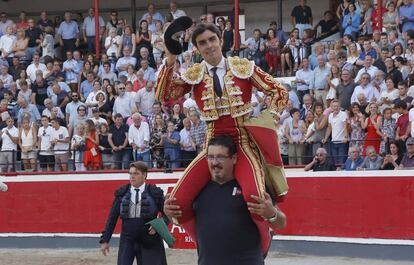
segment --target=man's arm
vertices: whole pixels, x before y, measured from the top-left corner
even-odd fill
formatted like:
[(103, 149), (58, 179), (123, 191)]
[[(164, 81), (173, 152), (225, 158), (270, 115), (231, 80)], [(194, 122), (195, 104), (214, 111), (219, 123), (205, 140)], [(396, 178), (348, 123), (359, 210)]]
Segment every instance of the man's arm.
[(252, 202), (247, 202), (248, 209), (250, 212), (256, 214), (260, 216), (265, 220), (269, 222), (270, 226), (273, 230), (278, 229), (283, 229), (286, 227), (287, 219), (285, 214), (276, 206), (274, 206), (270, 196), (268, 193), (265, 193), (263, 198), (253, 195), (250, 196), (256, 201), (256, 203)]
[(252, 85), (262, 92), (267, 96), (271, 96), (272, 100), (270, 107), (270, 111), (273, 113), (279, 113), (283, 111), (287, 103), (289, 97), (288, 92), (283, 86), (272, 78), (269, 74), (265, 72), (258, 66), (254, 66), (254, 70), (252, 75), (250, 78)]

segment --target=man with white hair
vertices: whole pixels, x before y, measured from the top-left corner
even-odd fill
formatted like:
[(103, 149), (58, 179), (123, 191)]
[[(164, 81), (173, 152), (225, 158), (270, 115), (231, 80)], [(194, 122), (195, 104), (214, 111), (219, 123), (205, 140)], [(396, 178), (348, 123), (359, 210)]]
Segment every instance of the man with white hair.
[(4, 66), (0, 66), (1, 67), (0, 74), (0, 81), (2, 81), (4, 88), (10, 88), (11, 85), (13, 81), (13, 77), (8, 73), (8, 67), (3, 65)]
[(16, 40), (16, 36), (14, 35), (13, 34), (13, 30), (12, 26), (8, 26), (6, 29), (6, 34), (0, 37), (0, 56), (4, 57), (2, 58), (13, 57), (13, 54), (12, 49)]
[(364, 160), (360, 155), (361, 151), (360, 151), (359, 147), (355, 146), (349, 148), (349, 156), (345, 162), (342, 166), (342, 169), (346, 171), (354, 171), (359, 167), (361, 166)]
[(154, 82), (150, 80), (148, 81), (147, 81), (144, 89), (140, 89), (136, 94), (134, 98), (134, 101), (136, 106), (138, 110), (143, 116), (147, 117), (151, 114), (152, 110), (153, 103), (155, 102), (155, 95)]
[(360, 85), (356, 86), (354, 91), (351, 97), (351, 103), (358, 102), (357, 96), (361, 93), (365, 94), (366, 98), (368, 102), (375, 102), (380, 99), (379, 98), (380, 95), (378, 90), (372, 86), (373, 85), (369, 82), (371, 81), (371, 77), (369, 73), (363, 73), (361, 76), (361, 81)]
[(40, 120), (41, 118), (41, 116), (36, 106), (36, 105), (29, 103), (25, 98), (21, 97), (19, 97), (17, 101), (18, 105), (19, 105), (20, 109), (18, 113), (18, 123), (20, 124), (24, 114), (26, 113), (30, 114), (30, 121), (32, 122), (36, 122)]
[(161, 21), (162, 24), (164, 24), (164, 18), (159, 12), (155, 11), (155, 4), (153, 3), (149, 3), (147, 7), (147, 12), (142, 16), (141, 20), (142, 20), (146, 19), (148, 15), (151, 15), (155, 23), (155, 20)]
[(149, 126), (147, 122), (143, 121), (139, 113), (135, 113), (132, 115), (133, 123), (129, 128), (128, 135), (128, 141), (132, 148), (134, 161), (142, 161), (146, 162), (149, 167), (151, 163), (150, 152), (149, 148), (150, 134)]
[(317, 149), (316, 153), (313, 159), (309, 164), (305, 166), (304, 171), (310, 171), (308, 170), (319, 171), (334, 171), (335, 167), (331, 161), (328, 157), (328, 153), (327, 153), (326, 149), (321, 147)]
[(135, 57), (131, 56), (131, 51), (129, 47), (127, 46), (126, 45), (123, 49), (123, 54), (124, 56), (118, 59), (118, 60), (115, 67), (118, 72), (118, 77), (123, 76), (127, 76), (127, 69), (128, 65), (133, 65), (135, 68), (137, 62)]
[(117, 86), (119, 96), (116, 98), (114, 104), (112, 113), (114, 118), (116, 114), (121, 114), (124, 119), (126, 119), (131, 116), (134, 105), (133, 99), (132, 95), (128, 92), (126, 92), (125, 84), (122, 83)]
[(145, 59), (148, 60), (148, 64), (151, 68), (155, 69), (157, 68), (156, 65), (155, 61), (153, 57), (149, 52), (148, 48), (146, 47), (141, 47), (139, 53), (137, 64), (137, 65), (141, 66), (141, 61)]

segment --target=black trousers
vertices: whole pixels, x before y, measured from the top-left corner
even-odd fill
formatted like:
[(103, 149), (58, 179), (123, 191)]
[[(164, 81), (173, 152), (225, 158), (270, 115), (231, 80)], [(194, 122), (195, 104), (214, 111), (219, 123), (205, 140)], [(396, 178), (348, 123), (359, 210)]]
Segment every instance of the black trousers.
[(162, 239), (158, 234), (154, 235), (154, 240), (152, 240), (150, 244), (144, 242), (143, 238), (147, 232), (148, 227), (144, 223), (141, 218), (132, 218), (123, 220), (122, 230), (120, 240), (118, 255), (118, 265), (132, 265), (135, 258), (138, 265), (167, 265), (165, 251)]
[(66, 56), (66, 52), (69, 51), (74, 52), (72, 51), (76, 50), (76, 44), (75, 46), (76, 40), (77, 39), (63, 39), (63, 48), (64, 56)]

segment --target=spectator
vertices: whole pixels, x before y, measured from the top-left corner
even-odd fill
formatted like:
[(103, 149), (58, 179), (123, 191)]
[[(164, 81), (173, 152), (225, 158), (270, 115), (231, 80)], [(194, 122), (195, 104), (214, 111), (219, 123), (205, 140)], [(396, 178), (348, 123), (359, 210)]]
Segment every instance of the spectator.
[[(22, 70), (25, 70), (21, 64), (20, 65), (19, 58), (16, 56), (15, 55), (12, 59), (12, 63), (10, 67), (9, 68), (8, 72), (13, 76), (13, 80), (17, 80)], [(0, 65), (1, 67), (1, 63)]]
[(298, 109), (292, 109), (290, 112), (292, 119), (287, 120), (284, 124), (285, 128), (285, 136), (288, 140), (289, 144), (288, 148), (289, 158), (289, 165), (302, 165), (303, 148), (303, 144), (305, 139), (305, 135), (306, 129), (303, 120), (300, 120), (300, 113)]
[(399, 169), (413, 169), (414, 167), (414, 139), (413, 137), (409, 137), (406, 142), (406, 148), (407, 152), (404, 155), (398, 168)]
[(406, 34), (409, 29), (413, 29), (414, 27), (414, 6), (410, 0), (402, 0), (403, 4), (400, 6), (399, 11), (399, 23), (401, 26), (401, 30), (403, 34)]
[(303, 34), (305, 29), (312, 29), (313, 19), (312, 15), (312, 11), (310, 7), (306, 5), (306, 0), (299, 0), (299, 5), (295, 6), (292, 11), (291, 14), (292, 26), (299, 29), (299, 38), (303, 38)]
[(133, 91), (136, 92), (137, 92), (143, 88), (146, 87), (146, 82), (147, 82), (144, 78), (144, 72), (142, 70), (138, 70), (136, 74), (136, 79), (133, 83)]
[(292, 76), (294, 71), (296, 72), (298, 68), (299, 64), (299, 50), (302, 43), (301, 39), (299, 37), (299, 30), (295, 27), (291, 32), (289, 38), (281, 52), (281, 58), (282, 76), (284, 76), (284, 72), (286, 68), (287, 65), (289, 69), (289, 75)]
[(43, 41), (43, 37), (42, 32), (39, 28), (35, 27), (35, 23), (33, 19), (29, 19), (28, 22), (28, 28), (27, 28), (25, 33), (29, 40), (28, 44), (27, 53), (28, 60), (31, 60), (35, 53), (40, 53), (40, 48)]
[(381, 156), (376, 153), (375, 147), (371, 146), (368, 146), (366, 149), (366, 156), (361, 166), (356, 169), (359, 170), (379, 170), (383, 162), (383, 160)]
[[(95, 43), (95, 34), (96, 36), (95, 27), (94, 8), (89, 8), (88, 12), (88, 16), (84, 19), (83, 24), (82, 31), (83, 29), (84, 42), (87, 43), (89, 53), (95, 53), (96, 48)], [(99, 20), (98, 24), (99, 24), (99, 39), (100, 41), (102, 37), (105, 30), (105, 25), (104, 21), (100, 15), (98, 19)]]
[(134, 105), (133, 100), (133, 95), (128, 92), (124, 91), (126, 90), (125, 85), (121, 83), (121, 84), (118, 85), (119, 95), (115, 100), (114, 102), (113, 111), (113, 116), (114, 118), (116, 114), (119, 114), (126, 119), (131, 116), (132, 112), (131, 109), (132, 109)]
[(274, 75), (278, 69), (278, 66), (280, 58), (280, 51), (281, 45), (278, 38), (277, 37), (275, 31), (271, 28), (270, 27), (267, 31), (266, 36), (266, 40), (264, 44), (265, 48), (265, 59), (267, 63), (267, 65), (269, 69), (269, 74)]
[(66, 53), (66, 57), (67, 59), (63, 64), (63, 70), (65, 74), (65, 80), (66, 82), (70, 87), (72, 91), (77, 91), (78, 89), (77, 83), (78, 84), (79, 75), (81, 71), (77, 62), (73, 57), (72, 51), (68, 50)]
[[(106, 93), (107, 97), (106, 98), (106, 102), (111, 110), (113, 110), (114, 105), (115, 101), (116, 97), (117, 99), (118, 94), (115, 89), (113, 85), (107, 85), (106, 88)], [(111, 118), (112, 118), (112, 116), (108, 117)]]
[(30, 116), (26, 114), (22, 117), (21, 126), (19, 129), (19, 145), (22, 151), (21, 156), (23, 163), (25, 171), (36, 171), (37, 167), (37, 149), (36, 151), (37, 143), (37, 131), (35, 125), (30, 122)]
[(167, 132), (166, 127), (165, 120), (164, 120), (162, 115), (160, 114), (155, 114), (152, 126), (151, 127), (151, 134), (150, 144), (152, 151), (152, 157), (154, 165), (154, 167), (160, 168), (163, 167), (164, 163), (164, 151), (162, 139)]
[[(49, 119), (52, 118), (53, 114), (53, 110), (55, 107), (53, 106), (53, 102), (50, 98), (46, 98), (44, 101), (44, 107), (42, 112), (42, 116), (47, 116)], [(60, 111), (60, 108), (56, 108), (58, 109), (58, 114), (55, 116), (59, 119), (59, 123), (64, 118), (64, 114)]]
[(85, 102), (89, 95), (93, 90), (93, 86), (94, 80), (95, 77), (93, 72), (91, 71), (90, 70), (87, 74), (87, 76), (86, 80), (81, 83), (80, 87), (80, 91), (81, 101)]
[(54, 82), (52, 86), (53, 93), (56, 95), (56, 103), (57, 107), (59, 107), (62, 112), (65, 113), (65, 108), (69, 101), (68, 92), (64, 90), (63, 90), (58, 82)]
[(402, 79), (405, 80), (407, 79), (409, 74), (410, 74), (411, 70), (410, 66), (407, 66), (407, 62), (406, 58), (400, 57), (402, 56), (397, 56), (395, 59), (395, 66), (402, 74)]
[(387, 11), (384, 13), (382, 17), (383, 21), (383, 28), (385, 28), (386, 33), (390, 33), (393, 30), (397, 30), (397, 20), (398, 14), (395, 8), (395, 4), (393, 1), (389, 1), (386, 5)]
[(150, 168), (151, 164), (151, 158), (149, 146), (150, 140), (150, 132), (148, 123), (142, 120), (140, 113), (135, 113), (132, 115), (133, 123), (129, 128), (128, 135), (128, 141), (132, 148), (133, 156), (134, 161), (144, 161)]
[(343, 18), (342, 27), (344, 30), (344, 34), (352, 36), (352, 39), (355, 41), (358, 36), (361, 19), (360, 14), (354, 11), (356, 11), (355, 4), (351, 3), (349, 3), (348, 8), (349, 13), (344, 16)]
[(35, 105), (30, 103), (25, 99), (23, 97), (19, 97), (17, 102), (20, 107), (20, 109), (18, 113), (18, 123), (20, 124), (25, 113), (28, 113), (30, 116), (30, 121), (34, 123), (38, 121), (40, 121), (41, 117), (39, 112)]
[(312, 155), (316, 152), (319, 147), (323, 147), (321, 143), (325, 136), (328, 123), (328, 115), (324, 115), (324, 111), (323, 104), (320, 102), (316, 102), (313, 107), (314, 118), (313, 123), (309, 125), (308, 130), (305, 136), (305, 142), (312, 145), (311, 152), (312, 150)]
[[(92, 117), (89, 118), (89, 120), (90, 120), (94, 123), (96, 130), (99, 130), (99, 125), (103, 123), (108, 124), (107, 120), (101, 117), (100, 118), (100, 113), (98, 108), (96, 107), (94, 108), (92, 108)], [(104, 98), (103, 94), (102, 93), (98, 93), (99, 97)]]
[(179, 168), (181, 163), (180, 148), (180, 134), (179, 132), (175, 130), (175, 126), (173, 122), (168, 120), (167, 125), (167, 130), (165, 134), (163, 135), (162, 140), (163, 145), (164, 149), (164, 158), (166, 162), (166, 168), (169, 168), (174, 169)]
[(380, 70), (385, 73), (387, 72), (387, 68), (385, 64), (385, 60), (387, 59), (389, 55), (389, 51), (388, 48), (381, 48), (380, 54), (379, 58), (378, 58), (374, 61), (373, 66), (377, 67)]
[(370, 146), (374, 148), (376, 153), (379, 153), (380, 151), (381, 135), (377, 133), (380, 125), (378, 123), (381, 116), (379, 114), (378, 106), (377, 104), (372, 102), (368, 106), (369, 111), (368, 112), (369, 115), (362, 124), (362, 128), (366, 131), (366, 134), (363, 149), (363, 153), (365, 156), (367, 147)]
[(375, 74), (378, 69), (378, 68), (372, 65), (373, 61), (373, 57), (371, 55), (367, 54), (364, 59), (363, 62), (363, 68), (360, 70), (358, 72), (355, 78), (355, 82), (358, 83), (362, 82), (361, 77), (362, 79), (362, 75), (368, 73), (370, 76), (370, 80), (372, 80), (375, 76)]
[(57, 170), (65, 172), (68, 170), (68, 162), (70, 157), (69, 152), (69, 144), (70, 140), (68, 131), (65, 127), (61, 126), (56, 118), (51, 120), (51, 124), (53, 128), (51, 136), (51, 146), (54, 150), (55, 158), (56, 165), (58, 166)]
[(121, 44), (122, 48), (121, 50), (124, 57), (125, 55), (123, 52), (126, 47), (129, 49), (130, 53), (131, 54), (135, 54), (136, 48), (136, 37), (135, 33), (133, 33), (132, 27), (128, 25), (126, 27), (125, 25), (124, 31), (121, 37), (122, 39)]
[(0, 158), (1, 172), (10, 172), (14, 167), (14, 161), (15, 153), (17, 150), (17, 146), (19, 138), (19, 131), (14, 125), (14, 120), (10, 115), (5, 119), (2, 115), (2, 119), (6, 120), (7, 127), (3, 128), (1, 131), (2, 146), (1, 147)]
[[(25, 70), (21, 70), (19, 73), (18, 78), (16, 80), (17, 87), (20, 91), (21, 87), (21, 85), (20, 83), (24, 81), (26, 81), (26, 82), (29, 86), (31, 85), (31, 81), (29, 77), (27, 76), (27, 72)], [(35, 73), (40, 74), (41, 74), (41, 71), (38, 71)], [(5, 81), (2, 82), (6, 83)]]
[(136, 35), (136, 42), (137, 50), (139, 50), (139, 52), (142, 47), (146, 47), (150, 52), (152, 52), (152, 48), (151, 43), (152, 33), (148, 28), (148, 21), (146, 20), (141, 20), (139, 24), (139, 28)]
[(170, 117), (166, 114), (162, 112), (162, 110), (161, 103), (157, 101), (153, 103), (152, 108), (152, 113), (146, 118), (148, 118), (148, 122), (151, 128), (154, 123), (155, 119), (156, 114), (157, 115), (161, 115), (165, 123), (169, 118)]
[(12, 50), (14, 54), (14, 56), (19, 58), (19, 60), (27, 60), (26, 54), (27, 56), (27, 51), (29, 39), (26, 37), (25, 32), (24, 30), (18, 30), (17, 33), (16, 37), (16, 41), (14, 43)]
[(183, 128), (183, 120), (187, 117), (182, 113), (181, 109), (181, 105), (179, 103), (175, 103), (173, 106), (171, 115), (169, 120), (173, 123), (176, 131), (180, 132)]
[(123, 20), (118, 18), (118, 13), (116, 10), (112, 10), (110, 13), (110, 18), (105, 27), (105, 31), (107, 35), (107, 37), (110, 36), (110, 32), (113, 28), (115, 31), (116, 35), (120, 36), (121, 35), (123, 30), (122, 26)]
[(83, 159), (83, 163), (87, 170), (97, 170), (101, 168), (102, 162), (102, 157), (99, 148), (99, 136), (96, 130), (94, 122), (89, 119), (85, 121), (85, 147)]
[(328, 83), (329, 87), (328, 93), (326, 98), (327, 102), (327, 106), (328, 104), (330, 107), (330, 102), (334, 99), (336, 99), (336, 89), (339, 84), (340, 80), (340, 70), (338, 65), (337, 64), (333, 64), (330, 68), (331, 69)]
[(361, 152), (359, 148), (356, 146), (349, 148), (349, 156), (345, 162), (342, 166), (342, 170), (349, 171), (353, 171), (357, 170), (357, 168), (361, 167), (361, 166), (364, 161), (364, 159), (360, 156)]
[[(89, 108), (96, 107), (98, 104), (98, 99), (97, 101), (98, 95), (98, 94), (102, 94), (105, 98), (105, 94), (101, 89), (101, 84), (98, 80), (94, 80), (93, 83), (93, 89), (86, 98), (85, 103), (85, 105)], [(105, 100), (106, 99), (102, 100), (105, 101)]]
[(358, 95), (362, 93), (363, 94), (364, 94), (367, 101), (370, 102), (375, 102), (379, 99), (380, 95), (378, 90), (372, 86), (371, 82), (371, 78), (369, 73), (363, 73), (361, 76), (361, 81), (360, 85), (356, 86), (353, 93), (351, 97), (351, 103), (359, 102), (358, 101)]
[(361, 7), (360, 13), (361, 17), (361, 23), (359, 27), (361, 36), (362, 35), (372, 35), (373, 31), (372, 19), (373, 13), (373, 9), (371, 5), (371, 1), (363, 1), (359, 2), (361, 3), (360, 7)]
[(314, 75), (311, 80), (310, 87), (313, 91), (313, 95), (314, 95), (316, 101), (318, 101), (323, 102), (325, 109), (327, 106), (327, 101), (326, 99), (328, 91), (329, 86), (328, 81), (330, 73), (330, 68), (326, 66), (325, 60), (321, 54), (317, 58), (318, 62), (318, 66), (316, 67), (314, 71)]
[(39, 54), (35, 53), (33, 55), (33, 63), (28, 66), (26, 71), (30, 79), (31, 83), (32, 83), (35, 81), (36, 77), (36, 72), (39, 70), (41, 70), (43, 74), (46, 70), (47, 70), (46, 65), (40, 62), (40, 58)]
[(189, 112), (189, 111), (191, 108), (195, 108), (193, 109), (198, 110), (198, 107), (194, 98), (194, 94), (190, 92), (191, 93), (187, 94), (188, 96), (184, 102), (183, 105), (183, 112), (187, 117)]
[(399, 149), (400, 149), (396, 143), (394, 142), (390, 142), (389, 145), (389, 152), (387, 152), (383, 160), (383, 162), (380, 168), (382, 170), (391, 170), (398, 169), (403, 157)]
[(2, 57), (9, 60), (14, 57), (13, 50), (13, 46), (16, 40), (16, 36), (13, 34), (13, 30), (12, 26), (8, 26), (6, 29), (6, 33), (2, 36), (0, 38), (0, 57)]
[(254, 60), (257, 65), (260, 65), (264, 58), (262, 58), (262, 53), (265, 49), (264, 45), (265, 41), (261, 38), (261, 33), (260, 29), (255, 29), (253, 32), (253, 37), (248, 38), (244, 43), (240, 45), (240, 49), (245, 49), (242, 56), (251, 60)]
[(14, 24), (12, 20), (8, 19), (7, 13), (3, 12), (1, 12), (0, 15), (0, 36), (6, 34), (6, 30), (8, 26), (13, 26)]
[(177, 2), (175, 1), (171, 1), (169, 5), (170, 8), (169, 13), (172, 17), (174, 19), (176, 19), (183, 16), (186, 16), (186, 14), (183, 10), (177, 9)]
[(408, 87), (407, 82), (403, 81), (402, 81), (398, 83), (399, 97), (394, 100), (394, 107), (399, 102), (405, 102), (407, 106), (407, 110), (410, 107), (413, 100), (413, 97), (407, 95), (408, 89)]
[(114, 115), (114, 123), (110, 127), (108, 138), (108, 141), (112, 149), (113, 155), (113, 169), (126, 169), (129, 163), (130, 155), (129, 149), (127, 149), (128, 143), (128, 129), (129, 131), (128, 125), (123, 123), (123, 118), (121, 114), (118, 113)]
[(11, 85), (13, 81), (13, 77), (9, 74), (8, 73), (8, 67), (6, 66), (1, 66), (0, 76), (0, 80), (5, 88), (7, 89), (10, 88)]
[(323, 38), (332, 34), (338, 31), (339, 28), (338, 23), (334, 18), (332, 12), (330, 11), (326, 11), (325, 10), (323, 19), (318, 22), (319, 23), (315, 25), (314, 30), (316, 33), (319, 26), (320, 28), (321, 26), (321, 30), (319, 34), (318, 35), (319, 38)]
[[(53, 62), (52, 70), (51, 71), (44, 74), (44, 78), (48, 80), (50, 82), (64, 82), (65, 80), (65, 73), (61, 71), (60, 62), (56, 60)], [(40, 72), (42, 71), (37, 71), (37, 75), (39, 72), (42, 73)]]
[(189, 112), (189, 116), (191, 123), (190, 135), (196, 145), (196, 149), (197, 153), (200, 153), (204, 148), (204, 140), (207, 129), (207, 125), (204, 121), (200, 120), (200, 114), (196, 111), (195, 110)]
[(115, 28), (111, 28), (109, 31), (108, 36), (105, 40), (105, 44), (106, 54), (111, 57), (115, 59), (120, 57), (122, 44), (122, 40), (121, 36), (117, 35), (117, 32)]
[(148, 81), (152, 81), (155, 82), (155, 71), (151, 66), (150, 68), (148, 60), (144, 59), (141, 59), (140, 63), (141, 67), (140, 70), (142, 70), (144, 74), (144, 80)]
[[(396, 103), (395, 102), (394, 107), (395, 111), (399, 114), (399, 116), (396, 123), (396, 140), (401, 147), (403, 147), (405, 142), (406, 141), (408, 137), (410, 132), (410, 128), (408, 127), (409, 123), (409, 113), (407, 109), (407, 104), (403, 101), (401, 101)], [(405, 149), (402, 150), (405, 151)]]
[(75, 166), (76, 171), (86, 171), (83, 161), (84, 160), (85, 144), (85, 123), (80, 123), (75, 126), (75, 130), (71, 141), (71, 149), (73, 153)]
[(52, 21), (48, 19), (47, 13), (46, 11), (42, 11), (40, 14), (40, 18), (37, 23), (37, 25), (42, 31), (46, 31), (47, 26), (48, 27), (51, 27), (53, 30), (53, 26), (54, 26)]
[(318, 148), (316, 153), (311, 163), (307, 164), (304, 169), (306, 171), (313, 170), (314, 172), (319, 171), (334, 171), (335, 167), (330, 160), (329, 158), (328, 160), (328, 155), (327, 151), (323, 148)]
[[(139, 49), (139, 53), (137, 65), (141, 67), (142, 67), (141, 62), (143, 60), (147, 60), (148, 62), (149, 67), (156, 69), (157, 67), (153, 57), (151, 53), (150, 55), (149, 49), (146, 47), (142, 47)], [(148, 78), (143, 78), (147, 80), (150, 78), (146, 77)]]
[(76, 128), (78, 124), (85, 123), (88, 118), (87, 115), (87, 107), (83, 105), (80, 105), (77, 109), (77, 115), (75, 116), (73, 116), (73, 118), (69, 120), (68, 129), (69, 134), (71, 135), (74, 133), (74, 129)]
[(184, 120), (183, 118), (183, 128), (180, 132), (180, 145), (181, 149), (182, 167), (186, 168), (190, 163), (196, 156), (197, 155), (196, 150), (196, 144), (194, 140), (191, 136), (191, 122), (189, 118), (185, 118)]
[(348, 110), (351, 104), (350, 99), (353, 93), (355, 88), (358, 85), (356, 85), (351, 77), (351, 72), (348, 70), (344, 69), (341, 74), (341, 80), (339, 84), (336, 88), (336, 96), (340, 103), (340, 107), (344, 110)]
[(349, 114), (349, 118), (347, 122), (348, 130), (350, 133), (350, 141), (349, 146), (352, 147), (356, 147), (361, 151), (363, 150), (364, 140), (366, 136), (365, 135), (365, 131), (362, 127), (365, 122), (365, 117), (363, 113), (361, 113), (359, 104), (357, 103), (352, 103), (350, 109)]
[(41, 125), (43, 125), (39, 128), (37, 136), (38, 138), (39, 154), (38, 159), (39, 157), (39, 165), (41, 170), (43, 171), (47, 171), (49, 172), (54, 170), (55, 159), (54, 158), (53, 152), (51, 150), (51, 136), (53, 132), (53, 128), (49, 125), (49, 117), (47, 116), (42, 116), (41, 121)]
[(348, 116), (345, 112), (340, 110), (339, 102), (337, 100), (333, 100), (331, 104), (333, 111), (329, 116), (328, 121), (328, 128), (326, 132), (325, 137), (322, 142), (323, 144), (327, 143), (329, 136), (331, 136), (330, 148), (331, 154), (331, 158), (332, 156), (336, 164), (341, 164), (345, 161), (347, 152), (346, 147), (348, 140), (349, 142), (349, 137), (347, 127), (347, 122)]
[(149, 14), (155, 22), (158, 21), (160, 21), (163, 25), (164, 23), (164, 18), (160, 13), (155, 10), (155, 6), (154, 3), (149, 3), (147, 6), (147, 12), (142, 15), (141, 20), (147, 19), (146, 18)]
[(118, 59), (118, 60), (115, 67), (118, 72), (118, 77), (122, 76), (126, 76), (127, 74), (126, 70), (127, 70), (128, 65), (133, 65), (135, 68), (136, 64), (136, 58), (131, 56), (131, 51), (129, 47), (127, 46), (126, 45), (123, 49), (123, 54), (124, 56)]
[(60, 25), (57, 32), (60, 45), (63, 47), (63, 53), (67, 53), (68, 51), (72, 52), (76, 50), (76, 49), (79, 45), (79, 30), (78, 26), (76, 22), (72, 20), (70, 12), (65, 12), (64, 16), (64, 20)]
[(155, 102), (155, 97), (154, 82), (149, 80), (146, 84), (145, 89), (140, 89), (136, 94), (134, 98), (135, 103), (138, 110), (143, 116), (148, 117), (151, 113), (153, 106)]
[(113, 159), (112, 154), (111, 147), (108, 140), (108, 135), (109, 137), (108, 130), (108, 125), (102, 122), (99, 126), (99, 149), (102, 155), (102, 163), (103, 169), (109, 169), (112, 167), (112, 163)]
[(297, 87), (297, 95), (301, 102), (299, 103), (303, 104), (303, 100), (302, 100), (305, 94), (311, 94), (312, 96), (313, 91), (309, 89), (310, 87), (311, 80), (313, 79), (314, 75), (313, 71), (309, 68), (309, 59), (305, 57), (302, 61), (302, 68), (296, 72), (295, 79)]
[(395, 140), (396, 125), (396, 121), (392, 116), (392, 109), (390, 108), (385, 108), (383, 112), (383, 116), (379, 118), (378, 123), (377, 134), (381, 136), (382, 138), (381, 144), (380, 147), (380, 153), (383, 154), (387, 153), (389, 150), (389, 146), (390, 142), (394, 142)]
[(102, 80), (106, 80), (105, 79), (109, 80), (110, 84), (112, 85), (116, 84), (115, 83), (118, 79), (116, 74), (111, 70), (111, 64), (109, 62), (105, 62), (103, 66), (103, 70), (104, 69), (100, 76), (101, 81)]
[(77, 116), (78, 108), (80, 105), (85, 106), (83, 102), (79, 101), (79, 93), (77, 92), (71, 92), (70, 97), (71, 97), (71, 101), (66, 105), (65, 110), (65, 116), (66, 124), (69, 124), (71, 120), (75, 118)]
[(382, 111), (387, 108), (392, 108), (394, 100), (398, 98), (399, 96), (399, 92), (395, 87), (394, 83), (391, 77), (388, 77), (385, 82), (386, 88), (386, 89), (382, 91), (379, 97), (379, 102), (380, 108)]

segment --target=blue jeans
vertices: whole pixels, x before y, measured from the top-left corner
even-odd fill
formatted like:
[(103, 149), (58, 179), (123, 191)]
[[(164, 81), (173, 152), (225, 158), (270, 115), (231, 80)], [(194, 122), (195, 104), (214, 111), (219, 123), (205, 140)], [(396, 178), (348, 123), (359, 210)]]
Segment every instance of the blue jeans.
[(134, 161), (142, 161), (147, 163), (148, 167), (151, 167), (151, 159), (150, 152), (149, 150), (145, 152), (141, 153), (138, 153), (136, 149), (135, 151), (134, 149), (133, 154)]
[(335, 164), (335, 165), (344, 163), (347, 157), (347, 144), (345, 143), (331, 143), (330, 148), (331, 157), (332, 157)]
[(88, 36), (87, 39), (88, 52), (91, 53), (95, 53), (96, 51), (96, 47), (95, 36)]
[(129, 168), (130, 156), (130, 150), (122, 150), (120, 151), (114, 151), (113, 154), (113, 165), (114, 169), (127, 169)]

